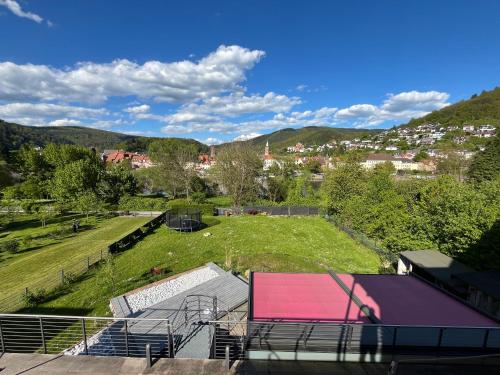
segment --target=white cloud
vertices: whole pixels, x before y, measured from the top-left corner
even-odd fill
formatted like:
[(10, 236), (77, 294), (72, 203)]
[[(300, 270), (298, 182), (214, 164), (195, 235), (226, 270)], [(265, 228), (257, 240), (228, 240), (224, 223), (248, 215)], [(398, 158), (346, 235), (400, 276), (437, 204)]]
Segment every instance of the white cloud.
[(337, 112), (336, 117), (340, 119), (345, 119), (363, 117), (367, 117), (372, 116), (378, 113), (378, 109), (376, 106), (369, 104), (356, 104), (346, 108), (342, 109)]
[(76, 106), (64, 105), (45, 103), (8, 103), (10, 104), (0, 105), (0, 118), (7, 119), (26, 117), (30, 117), (34, 118), (38, 117), (42, 118), (51, 117), (68, 117), (77, 118), (81, 117), (90, 118), (96, 118), (108, 114), (107, 110), (103, 108), (91, 108)]
[(431, 112), (442, 108), (448, 105), (449, 94), (444, 92), (430, 91), (426, 92), (412, 91), (395, 94), (388, 94), (387, 98), (379, 107), (371, 104), (358, 104), (339, 110), (335, 116), (339, 121), (350, 122), (355, 127), (367, 127), (379, 125), (387, 121), (406, 121), (412, 118), (421, 117)]
[(193, 103), (182, 106), (177, 113), (167, 116), (164, 118), (167, 123), (172, 124), (191, 122), (209, 122), (220, 121), (221, 117), (234, 117), (246, 114), (251, 114), (288, 112), (294, 106), (301, 103), (300, 97), (288, 97), (285, 95), (279, 95), (273, 92), (269, 92), (264, 95), (255, 94), (247, 96), (240, 92), (222, 96), (216, 96), (205, 99), (200, 103)]
[(146, 104), (141, 105), (129, 107), (124, 109), (124, 111), (133, 114), (146, 113), (150, 111), (150, 106)]
[(247, 134), (242, 134), (238, 136), (233, 139), (235, 141), (244, 141), (258, 137), (262, 135), (263, 134), (257, 133), (251, 133)]
[(0, 6), (3, 6), (10, 10), (16, 16), (29, 19), (37, 23), (39, 23), (43, 22), (43, 18), (38, 15), (34, 13), (24, 11), (16, 0), (0, 0)]
[(218, 145), (224, 143), (224, 141), (220, 139), (212, 137), (209, 137), (204, 140), (200, 140), (198, 141), (207, 145)]
[(440, 109), (450, 104), (446, 101), (450, 98), (448, 93), (433, 91), (423, 92), (412, 91), (408, 92), (403, 92), (395, 95), (389, 94), (387, 99), (384, 102), (381, 109), (391, 112), (418, 111), (430, 112), (431, 111)]
[(295, 89), (300, 92), (303, 92), (306, 88), (307, 90), (308, 85), (302, 84), (301, 84), (297, 86), (296, 87)]
[(63, 119), (59, 119), (52, 121), (47, 124), (49, 126), (82, 126), (83, 124), (81, 121), (72, 119), (64, 118)]
[(142, 98), (151, 98), (160, 102), (186, 103), (198, 99), (208, 98), (227, 92), (241, 90), (239, 84), (246, 79), (246, 72), (259, 62), (265, 53), (259, 50), (251, 50), (238, 46), (223, 46), (196, 62), (186, 60), (177, 62), (167, 63), (156, 61), (147, 61), (143, 65), (124, 59), (104, 64), (86, 62), (67, 69), (58, 69), (43, 65), (24, 64), (20, 65), (10, 62), (0, 63), (0, 100), (28, 100), (37, 99), (43, 101), (87, 102), (92, 103), (104, 102), (110, 97), (136, 96)]

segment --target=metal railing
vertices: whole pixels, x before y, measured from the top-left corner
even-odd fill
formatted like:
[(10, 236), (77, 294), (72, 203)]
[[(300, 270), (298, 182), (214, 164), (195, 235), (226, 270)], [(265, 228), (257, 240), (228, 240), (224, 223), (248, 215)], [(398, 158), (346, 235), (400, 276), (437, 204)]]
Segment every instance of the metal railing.
[(321, 322), (317, 323), (299, 322), (257, 322), (253, 321), (248, 323), (247, 342), (246, 350), (325, 352), (350, 353), (364, 353), (387, 352), (395, 353), (403, 351), (428, 351), (432, 352), (449, 350), (454, 351), (464, 350), (488, 353), (500, 350), (500, 327), (428, 326), (387, 325), (375, 324), (340, 324)]
[[(152, 358), (172, 358), (176, 356), (177, 347), (176, 336), (189, 334), (189, 332), (175, 333), (171, 322), (167, 319), (119, 318), (37, 315), (19, 314), (0, 314), (0, 352), (79, 355), (142, 357), (147, 357), (146, 344), (150, 348)], [(203, 322), (191, 322), (192, 328), (209, 327), (210, 333), (210, 339), (206, 343), (210, 358), (228, 358), (232, 360), (243, 358), (244, 352), (246, 322), (227, 320), (229, 316), (225, 314), (226, 320), (208, 320)], [(187, 310), (191, 316), (204, 313), (204, 310)], [(244, 312), (238, 312), (239, 316), (243, 316)], [(227, 350), (229, 357), (225, 357)]]

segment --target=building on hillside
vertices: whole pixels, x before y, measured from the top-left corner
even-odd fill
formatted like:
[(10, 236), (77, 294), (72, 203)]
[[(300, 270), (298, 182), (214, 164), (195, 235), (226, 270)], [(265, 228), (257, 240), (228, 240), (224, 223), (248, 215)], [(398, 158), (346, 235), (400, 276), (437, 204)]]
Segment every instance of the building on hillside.
[(305, 146), (301, 143), (300, 142), (295, 145), (296, 146), (291, 146), (287, 147), (287, 152), (294, 153), (303, 153), (305, 150)]
[(462, 128), (462, 129), (464, 132), (473, 133), (475, 129), (476, 128), (472, 125), (464, 125)]
[(152, 167), (154, 165), (151, 160), (149, 156), (135, 152), (129, 152), (122, 150), (104, 150), (101, 156), (102, 160), (107, 163), (118, 164), (126, 161), (130, 162), (131, 167), (135, 169)]
[(366, 169), (372, 169), (376, 166), (387, 162), (391, 162), (396, 170), (409, 171), (423, 171), (424, 167), (422, 163), (413, 161), (412, 160), (400, 157), (395, 157), (391, 155), (382, 153), (376, 153), (372, 154), (369, 154), (367, 158), (360, 164)]

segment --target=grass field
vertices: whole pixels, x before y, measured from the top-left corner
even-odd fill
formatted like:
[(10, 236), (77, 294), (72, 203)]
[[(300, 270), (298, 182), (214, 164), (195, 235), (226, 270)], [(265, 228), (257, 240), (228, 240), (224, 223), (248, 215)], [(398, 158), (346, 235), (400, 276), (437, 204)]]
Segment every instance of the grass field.
[[(75, 234), (71, 233), (61, 238), (55, 239), (50, 238), (45, 240), (40, 245), (20, 253), (0, 263), (0, 280), (1, 284), (0, 295), (0, 300), (21, 296), (25, 287), (34, 288), (48, 288), (47, 279), (57, 282), (61, 269), (69, 269), (76, 264), (84, 264), (88, 256), (97, 254), (101, 249), (106, 250), (108, 244), (113, 242), (135, 229), (150, 219), (145, 217), (116, 217), (111, 219), (97, 218), (92, 218), (85, 230)], [(9, 238), (19, 238), (29, 233), (34, 236), (45, 237), (43, 232), (50, 229), (34, 227), (30, 229), (28, 221), (16, 227), (10, 226)]]
[[(243, 272), (247, 270), (298, 272), (303, 271), (318, 272), (330, 267), (339, 272), (377, 273), (380, 265), (379, 257), (370, 250), (360, 245), (320, 217), (296, 217), (236, 216), (234, 217), (204, 217), (208, 227), (198, 232), (185, 234), (169, 231), (165, 227), (161, 227), (130, 249), (116, 256), (113, 262), (94, 270), (83, 279), (69, 287), (66, 294), (62, 294), (31, 311), (49, 313), (98, 315), (109, 314), (108, 307), (110, 298), (144, 285), (163, 277), (185, 271), (212, 261), (227, 269), (231, 268)], [(162, 267), (166, 273), (161, 276), (153, 276), (150, 271), (152, 267)]]

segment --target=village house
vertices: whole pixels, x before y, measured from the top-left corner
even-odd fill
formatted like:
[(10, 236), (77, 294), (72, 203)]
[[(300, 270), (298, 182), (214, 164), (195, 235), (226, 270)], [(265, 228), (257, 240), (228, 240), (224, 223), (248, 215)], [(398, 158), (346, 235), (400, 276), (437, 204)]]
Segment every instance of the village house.
[(375, 153), (373, 154), (369, 154), (367, 158), (360, 164), (366, 169), (372, 169), (381, 164), (388, 162), (392, 163), (396, 170), (407, 171), (427, 171), (429, 167), (424, 164), (425, 163), (412, 161), (412, 160), (400, 157), (395, 157), (391, 155), (382, 153)]
[(101, 157), (104, 162), (115, 164), (119, 164), (126, 161), (130, 162), (131, 167), (135, 169), (146, 168), (152, 167), (154, 165), (149, 156), (135, 152), (129, 152), (122, 150), (104, 150)]

